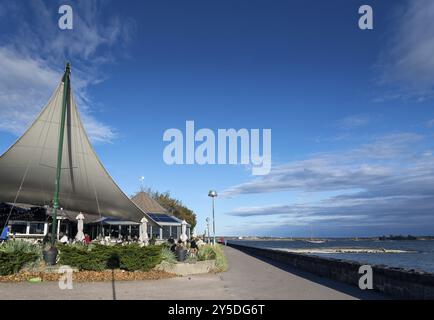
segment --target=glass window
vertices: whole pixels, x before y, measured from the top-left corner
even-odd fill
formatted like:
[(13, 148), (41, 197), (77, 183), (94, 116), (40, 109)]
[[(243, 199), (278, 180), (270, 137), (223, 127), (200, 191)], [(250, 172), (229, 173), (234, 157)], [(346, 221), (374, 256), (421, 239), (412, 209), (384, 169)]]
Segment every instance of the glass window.
[(168, 226), (163, 226), (163, 239), (168, 239), (170, 236), (170, 228), (172, 227)]
[(30, 229), (29, 233), (32, 234), (44, 234), (44, 223), (30, 223)]
[(104, 228), (104, 235), (113, 238), (119, 238), (119, 226), (117, 225), (105, 225)]
[(156, 238), (157, 239), (161, 238), (160, 237), (160, 228), (156, 227), (153, 227), (152, 230), (152, 236)]
[(152, 228), (153, 230), (152, 225), (148, 224), (147, 229), (148, 237), (150, 238), (152, 234)]
[(132, 238), (139, 238), (139, 226), (137, 225), (133, 225), (131, 228), (131, 234)]
[(11, 229), (11, 233), (14, 234), (26, 234), (27, 223), (25, 222), (12, 222)]
[(175, 226), (171, 226), (171, 235), (173, 239), (178, 239), (179, 237), (178, 233), (177, 232), (177, 227)]
[(130, 233), (129, 230), (130, 232), (130, 226), (128, 225), (122, 225), (121, 228), (121, 235), (124, 239), (125, 238), (129, 237)]

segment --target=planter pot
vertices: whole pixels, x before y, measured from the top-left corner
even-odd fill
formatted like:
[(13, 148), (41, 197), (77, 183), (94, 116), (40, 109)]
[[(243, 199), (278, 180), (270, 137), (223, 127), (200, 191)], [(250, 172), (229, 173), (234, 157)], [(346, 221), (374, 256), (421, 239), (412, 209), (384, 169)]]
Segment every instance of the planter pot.
[(175, 252), (176, 257), (179, 262), (185, 261), (187, 257), (187, 250), (185, 249), (176, 249), (176, 254)]
[(53, 247), (52, 247), (47, 250), (44, 250), (43, 252), (43, 256), (44, 260), (47, 265), (55, 265), (58, 253), (58, 252), (57, 248)]

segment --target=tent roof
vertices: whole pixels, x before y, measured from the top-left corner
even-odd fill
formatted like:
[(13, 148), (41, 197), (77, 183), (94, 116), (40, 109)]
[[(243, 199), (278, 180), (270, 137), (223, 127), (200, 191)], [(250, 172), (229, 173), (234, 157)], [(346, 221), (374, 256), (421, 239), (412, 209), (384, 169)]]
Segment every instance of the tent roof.
[(153, 213), (168, 214), (167, 210), (162, 207), (157, 201), (153, 199), (145, 192), (142, 191), (138, 193), (131, 199), (142, 211), (149, 213)]
[[(98, 158), (90, 142), (83, 126), (72, 90), (67, 99), (66, 121), (61, 170), (59, 202), (60, 207), (67, 211), (84, 212), (95, 215), (111, 217), (139, 222), (145, 215), (150, 224), (159, 226), (148, 214), (137, 206), (126, 196), (109, 175)], [(56, 168), (64, 86), (65, 82), (61, 81), (48, 103), (28, 130), (19, 138), (17, 142), (0, 157), (0, 201), (13, 203), (17, 202), (34, 204), (36, 206), (52, 205), (56, 176)]]

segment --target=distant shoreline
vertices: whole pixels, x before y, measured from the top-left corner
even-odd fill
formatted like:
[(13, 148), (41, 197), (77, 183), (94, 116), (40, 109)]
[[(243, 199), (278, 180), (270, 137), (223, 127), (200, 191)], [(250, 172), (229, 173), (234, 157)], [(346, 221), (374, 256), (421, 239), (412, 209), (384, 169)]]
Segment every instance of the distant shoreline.
[(273, 250), (278, 250), (292, 253), (311, 254), (328, 254), (351, 253), (355, 253), (360, 254), (358, 253), (381, 254), (397, 254), (414, 252), (415, 251), (398, 250), (379, 248), (334, 248), (312, 249), (299, 249), (277, 248), (273, 248)]
[(316, 238), (296, 237), (285, 237), (287, 238), (278, 237), (222, 237), (226, 240), (233, 241), (296, 241), (301, 241), (322, 240), (326, 242), (331, 241), (341, 240), (358, 241), (388, 241), (386, 240), (395, 241), (425, 241), (434, 240), (434, 236), (379, 236), (377, 237), (320, 237)]

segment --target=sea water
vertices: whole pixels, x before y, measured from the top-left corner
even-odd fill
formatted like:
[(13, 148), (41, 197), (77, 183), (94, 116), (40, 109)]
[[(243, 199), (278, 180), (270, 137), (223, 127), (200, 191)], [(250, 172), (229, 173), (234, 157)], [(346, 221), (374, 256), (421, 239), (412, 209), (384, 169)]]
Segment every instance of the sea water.
[(358, 240), (330, 239), (323, 243), (311, 243), (301, 240), (238, 240), (228, 241), (238, 244), (262, 248), (287, 250), (304, 249), (346, 249), (350, 248), (355, 249), (372, 249), (401, 250), (406, 252), (398, 253), (306, 253), (312, 255), (357, 262), (365, 264), (376, 265), (381, 265), (409, 270), (416, 270), (434, 273), (434, 240), (387, 240), (383, 241), (379, 240)]

